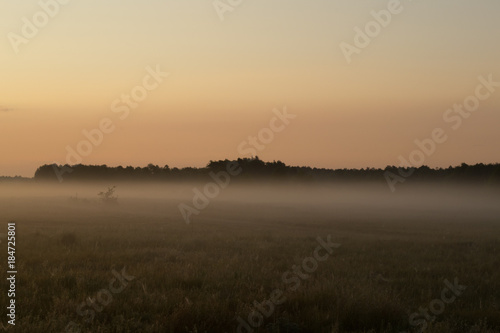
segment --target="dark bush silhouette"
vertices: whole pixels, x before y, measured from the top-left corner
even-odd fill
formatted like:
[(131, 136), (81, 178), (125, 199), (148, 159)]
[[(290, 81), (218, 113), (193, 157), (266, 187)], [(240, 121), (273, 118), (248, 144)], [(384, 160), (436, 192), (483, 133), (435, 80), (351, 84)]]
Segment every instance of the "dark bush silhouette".
[(111, 186), (113, 187), (108, 187), (107, 191), (105, 191), (98, 193), (98, 195), (101, 201), (106, 204), (116, 204), (118, 199), (115, 195), (116, 186)]

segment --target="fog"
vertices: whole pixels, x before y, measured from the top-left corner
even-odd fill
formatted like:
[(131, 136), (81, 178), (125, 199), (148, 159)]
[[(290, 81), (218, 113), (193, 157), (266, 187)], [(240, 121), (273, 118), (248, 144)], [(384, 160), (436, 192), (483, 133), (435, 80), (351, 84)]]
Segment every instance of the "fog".
[[(206, 183), (184, 182), (158, 183), (88, 183), (68, 182), (66, 183), (0, 183), (0, 210), (4, 219), (15, 220), (46, 220), (60, 215), (63, 211), (67, 214), (74, 212), (83, 215), (101, 211), (131, 214), (153, 215), (184, 223), (179, 205), (183, 204), (197, 210), (198, 214), (193, 215), (193, 221), (201, 221), (205, 218), (215, 219), (219, 218), (228, 222), (254, 219), (279, 220), (295, 217), (312, 220), (358, 220), (371, 221), (396, 220), (417, 222), (431, 219), (435, 221), (446, 220), (474, 221), (483, 220), (500, 221), (500, 189), (496, 187), (465, 185), (400, 184), (394, 193), (384, 184), (345, 183), (341, 184), (332, 183), (322, 184), (260, 182), (241, 184), (230, 184), (226, 188), (212, 187), (208, 190), (209, 196), (200, 196), (206, 189)], [(108, 205), (99, 200), (98, 193), (111, 186), (116, 186), (115, 194), (119, 202), (115, 205)], [(193, 200), (197, 200), (197, 207)]]

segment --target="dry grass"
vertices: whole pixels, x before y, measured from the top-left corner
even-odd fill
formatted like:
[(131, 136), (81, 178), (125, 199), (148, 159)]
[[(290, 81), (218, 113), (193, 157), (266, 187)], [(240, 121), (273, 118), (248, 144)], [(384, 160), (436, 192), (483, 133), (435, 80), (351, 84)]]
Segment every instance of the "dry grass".
[[(256, 332), (397, 332), (410, 329), (407, 316), (440, 296), (444, 279), (452, 280), (456, 278), (469, 288), (427, 328), (426, 332), (498, 332), (500, 327), (500, 222), (492, 220), (421, 219), (417, 216), (378, 219), (374, 217), (365, 219), (337, 217), (326, 209), (313, 209), (309, 207), (214, 203), (189, 226), (184, 224), (174, 202), (146, 202), (121, 200), (117, 207), (107, 207), (93, 203), (69, 203), (62, 199), (39, 199), (28, 204), (37, 214), (26, 212), (24, 199), (8, 199), (0, 204), (2, 211), (8, 209), (10, 217), (17, 216), (18, 305), (16, 326), (8, 329), (12, 332), (62, 332), (69, 321), (80, 324), (83, 332), (236, 332), (238, 316), (247, 317), (255, 300), (262, 303), (276, 287), (285, 290), (287, 299)], [(311, 254), (317, 245), (316, 237), (329, 235), (342, 245), (294, 292), (281, 280), (282, 274)], [(123, 267), (136, 278), (87, 324), (75, 311), (79, 304), (108, 286), (113, 269), (120, 271)], [(1, 292), (0, 304), (7, 304), (6, 292)], [(0, 279), (0, 290), (7, 290), (6, 279)], [(5, 260), (2, 250), (2, 268)]]

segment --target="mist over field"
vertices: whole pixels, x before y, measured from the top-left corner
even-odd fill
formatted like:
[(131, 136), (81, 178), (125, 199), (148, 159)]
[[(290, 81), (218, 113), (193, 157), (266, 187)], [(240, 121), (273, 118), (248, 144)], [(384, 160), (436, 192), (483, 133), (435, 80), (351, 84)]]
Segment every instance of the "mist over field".
[[(220, 188), (216, 197), (204, 196), (208, 204), (195, 219), (203, 220), (203, 215), (220, 214), (221, 218), (231, 212), (230, 208), (221, 211), (220, 207), (242, 207), (244, 211), (232, 218), (251, 220), (255, 216), (271, 219), (271, 214), (277, 214), (282, 218), (294, 218), (297, 211), (310, 214), (316, 218), (327, 219), (355, 219), (375, 221), (379, 218), (399, 219), (403, 222), (428, 218), (450, 220), (469, 220), (473, 222), (479, 219), (488, 219), (497, 220), (500, 216), (500, 189), (495, 186), (488, 186), (437, 184), (402, 184), (394, 194), (383, 183), (339, 183), (315, 184), (283, 182), (257, 182), (252, 183), (232, 184), (226, 188)], [(125, 213), (130, 212), (136, 214), (153, 214), (183, 221), (178, 205), (183, 203), (192, 206), (196, 188), (202, 193), (207, 183), (187, 181), (183, 182), (153, 183), (149, 182), (109, 182), (33, 183), (0, 183), (0, 205), (4, 206), (3, 214), (6, 219), (31, 219), (39, 214), (34, 207), (54, 210), (52, 214), (57, 214), (58, 209), (66, 211), (87, 209), (91, 211), (102, 209)], [(102, 203), (98, 196), (99, 192), (105, 190), (110, 186), (116, 186), (117, 205), (109, 206)], [(269, 208), (262, 210), (253, 210), (251, 218), (244, 209), (253, 207)]]
[[(223, 189), (186, 222), (179, 208), (182, 204), (193, 206), (194, 193), (203, 193), (206, 182), (55, 182), (0, 182), (0, 210), (5, 221), (16, 221), (17, 256), (19, 315), (14, 332), (317, 332), (398, 332), (425, 328), (426, 332), (498, 332), (500, 321), (498, 301), (500, 286), (499, 252), (500, 248), (500, 192), (497, 186), (403, 183), (394, 194), (384, 183), (362, 182), (343, 183), (263, 182), (234, 183)], [(118, 201), (106, 202), (97, 194), (113, 186)], [(453, 302), (440, 301), (449, 290), (454, 290)], [(426, 317), (425, 309), (432, 309), (432, 317)], [(0, 294), (0, 302), (6, 302), (6, 294)], [(9, 288), (2, 280), (0, 288)]]
[(500, 333), (500, 80), (500, 1), (326, 0), (93, 1), (27, 0), (0, 2), (0, 236), (0, 333)]

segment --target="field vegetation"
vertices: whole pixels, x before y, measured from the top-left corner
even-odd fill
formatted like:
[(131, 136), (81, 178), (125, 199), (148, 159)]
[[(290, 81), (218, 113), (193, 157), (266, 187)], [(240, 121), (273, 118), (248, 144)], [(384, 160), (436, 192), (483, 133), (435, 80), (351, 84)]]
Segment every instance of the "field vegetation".
[[(500, 332), (500, 223), (499, 192), (488, 189), (404, 189), (395, 196), (380, 189), (336, 190), (287, 185), (272, 191), (264, 185), (249, 185), (245, 188), (229, 188), (187, 225), (176, 207), (181, 201), (189, 201), (192, 185), (186, 184), (166, 189), (120, 185), (116, 186), (116, 204), (108, 205), (96, 195), (108, 185), (97, 184), (77, 189), (72, 185), (56, 190), (52, 188), (41, 191), (42, 185), (16, 192), (4, 188), (1, 194), (2, 232), (6, 233), (7, 221), (15, 220), (17, 225), (16, 251), (18, 270), (16, 327), (8, 327), (7, 332), (222, 332), (238, 332), (238, 316), (248, 322), (248, 317), (256, 308), (254, 302), (263, 303), (277, 289), (282, 290), (284, 299), (258, 327), (251, 327), (252, 332), (417, 332), (424, 324), (410, 325), (410, 316), (440, 297), (447, 280), (467, 287), (437, 315), (425, 322), (425, 332)], [(305, 258), (312, 257), (319, 238), (328, 238), (340, 245), (295, 287), (283, 280), (283, 274), (302, 264)], [(125, 267), (126, 286), (118, 293), (102, 293)], [(1, 239), (3, 248), (0, 266), (5, 273), (5, 240)], [(6, 278), (1, 278), (0, 290), (8, 290)], [(7, 304), (7, 292), (1, 292), (0, 304)], [(1, 322), (6, 326), (5, 314)]]

